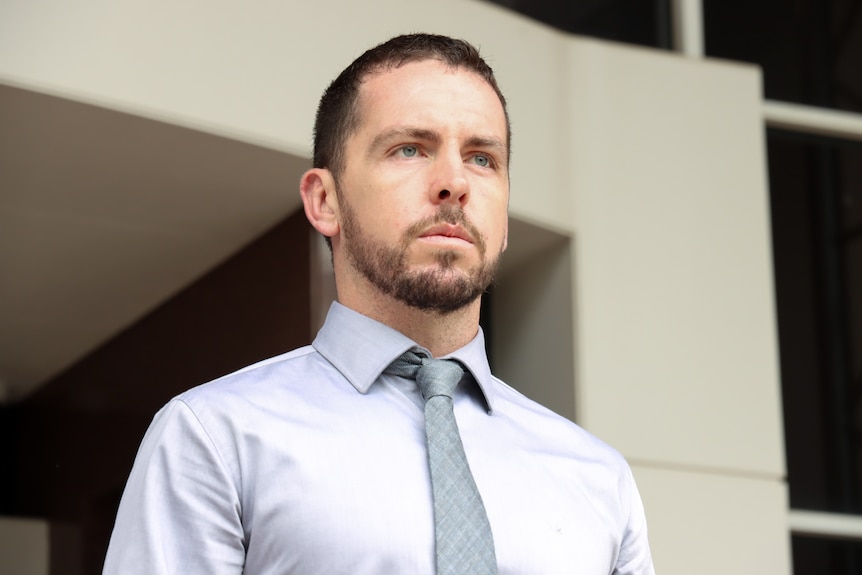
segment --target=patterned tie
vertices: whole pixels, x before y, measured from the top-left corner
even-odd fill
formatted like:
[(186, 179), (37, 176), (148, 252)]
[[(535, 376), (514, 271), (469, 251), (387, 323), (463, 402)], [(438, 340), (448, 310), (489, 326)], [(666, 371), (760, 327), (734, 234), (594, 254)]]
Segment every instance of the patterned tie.
[(452, 397), (454, 390), (464, 373), (463, 369), (456, 361), (431, 359), (409, 351), (398, 358), (387, 368), (386, 372), (416, 380), (425, 401), (425, 426), (434, 505), (437, 575), (496, 575), (497, 567), (492, 533), (485, 509), (468, 464), (454, 414)]

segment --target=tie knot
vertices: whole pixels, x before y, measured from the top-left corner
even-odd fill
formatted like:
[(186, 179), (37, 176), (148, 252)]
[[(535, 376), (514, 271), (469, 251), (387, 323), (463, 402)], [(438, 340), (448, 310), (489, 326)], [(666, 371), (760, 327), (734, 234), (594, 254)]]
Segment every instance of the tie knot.
[(442, 395), (452, 398), (455, 388), (463, 376), (464, 371), (460, 364), (453, 360), (433, 359), (408, 351), (398, 358), (387, 368), (386, 372), (415, 379), (426, 402), (432, 397)]

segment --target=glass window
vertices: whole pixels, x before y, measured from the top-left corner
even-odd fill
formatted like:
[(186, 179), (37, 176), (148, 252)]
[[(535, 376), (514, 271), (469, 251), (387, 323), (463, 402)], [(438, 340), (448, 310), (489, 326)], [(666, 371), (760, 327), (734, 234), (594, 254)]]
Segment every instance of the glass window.
[(710, 56), (759, 64), (763, 69), (765, 98), (858, 112), (862, 112), (862, 33), (862, 3), (852, 0), (703, 0), (705, 51)]
[(788, 471), (791, 504), (793, 508), (862, 514), (862, 232), (862, 144), (774, 130), (768, 130), (768, 149), (776, 288)]
[(799, 536), (793, 536), (792, 544), (794, 575), (857, 575), (862, 572), (862, 542)]
[(492, 3), (505, 7), (566, 32), (633, 44), (668, 49), (672, 46), (670, 0), (486, 0)]

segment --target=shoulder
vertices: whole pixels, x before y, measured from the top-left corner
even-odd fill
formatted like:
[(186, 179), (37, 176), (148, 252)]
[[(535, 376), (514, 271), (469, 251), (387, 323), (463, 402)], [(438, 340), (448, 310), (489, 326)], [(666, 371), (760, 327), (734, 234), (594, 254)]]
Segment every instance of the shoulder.
[[(618, 450), (576, 423), (529, 398), (503, 382), (495, 379), (495, 400), (493, 418), (500, 418), (497, 428), (503, 430), (504, 439), (503, 443), (507, 456), (517, 461), (522, 468), (541, 469), (542, 478), (535, 481), (549, 481), (554, 485), (566, 485), (572, 498), (568, 501), (580, 501), (607, 519), (609, 532), (619, 534), (624, 532), (628, 523), (639, 513), (639, 497), (630, 466)], [(574, 507), (580, 509), (578, 502)]]
[(501, 415), (511, 420), (511, 424), (519, 427), (525, 436), (532, 438), (531, 441), (550, 446), (560, 454), (571, 457), (584, 464), (602, 468), (617, 478), (618, 481), (626, 481), (631, 473), (628, 463), (618, 450), (578, 424), (547, 407), (531, 399), (498, 378), (494, 377), (495, 389), (495, 410), (499, 410)]
[(196, 386), (180, 394), (171, 400), (170, 404), (180, 404), (220, 444), (219, 437), (226, 442), (232, 442), (231, 437), (282, 419), (289, 413), (301, 410), (304, 404), (316, 402), (334, 386), (342, 388), (348, 384), (336, 369), (311, 346), (304, 347), (261, 361), (207, 383)]
[(309, 345), (259, 362), (190, 389), (176, 396), (156, 415), (149, 432), (154, 438), (167, 436), (157, 430), (177, 428), (182, 436), (200, 437), (203, 444), (215, 450), (231, 470), (236, 472), (236, 458), (242, 446), (258, 437), (284, 437), (285, 427), (311, 412), (310, 405), (319, 404), (334, 386), (343, 389), (349, 385), (333, 366)]
[(260, 393), (266, 394), (289, 387), (299, 385), (321, 373), (326, 373), (331, 366), (310, 346), (305, 346), (255, 363), (206, 383), (193, 387), (178, 395), (175, 399), (183, 402), (193, 408), (200, 405), (245, 397), (251, 397)]

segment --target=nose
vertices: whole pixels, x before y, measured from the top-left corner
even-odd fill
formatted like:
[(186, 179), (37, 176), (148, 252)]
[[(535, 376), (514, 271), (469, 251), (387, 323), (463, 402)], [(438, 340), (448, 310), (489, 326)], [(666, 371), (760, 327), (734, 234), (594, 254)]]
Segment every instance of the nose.
[(463, 207), (469, 199), (469, 183), (462, 158), (459, 153), (438, 156), (435, 160), (432, 177), (429, 188), (432, 202), (437, 204), (450, 203)]

